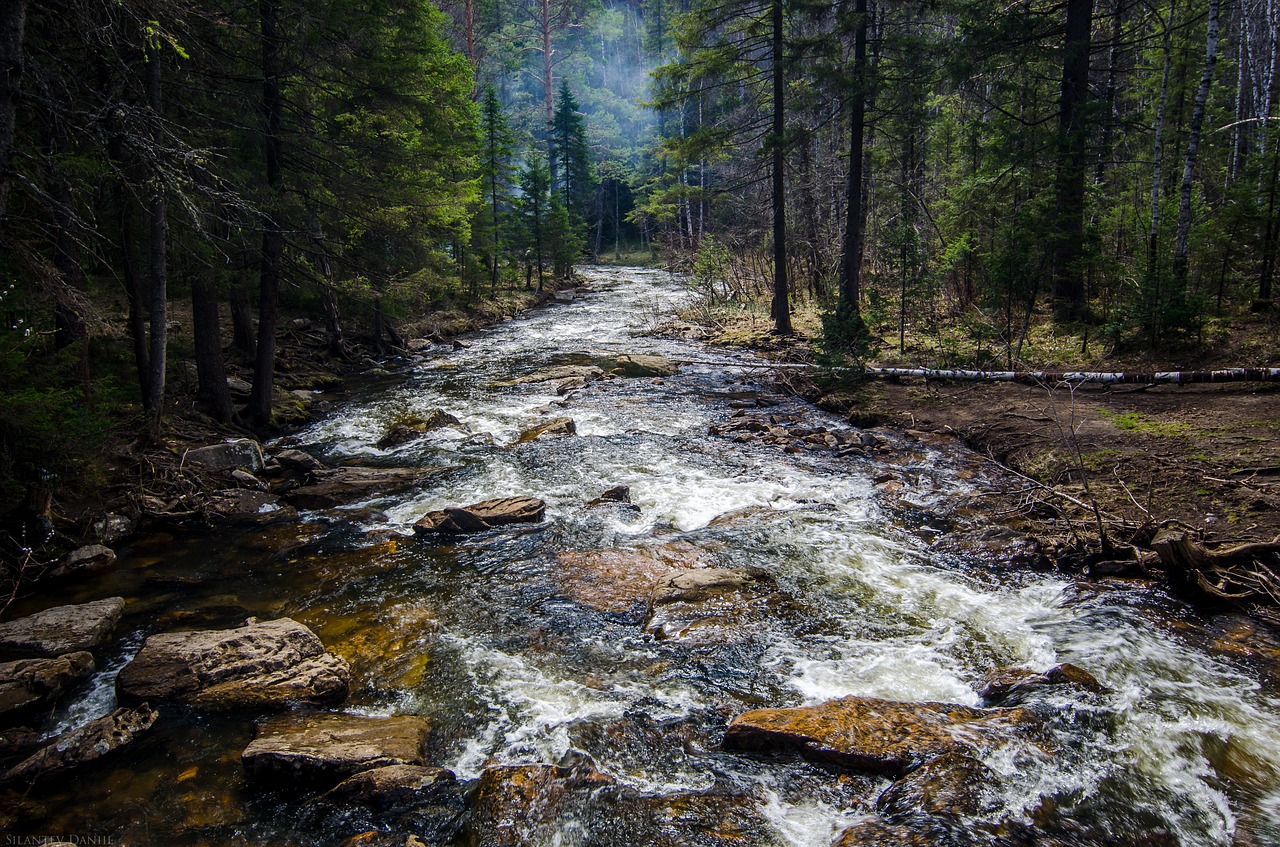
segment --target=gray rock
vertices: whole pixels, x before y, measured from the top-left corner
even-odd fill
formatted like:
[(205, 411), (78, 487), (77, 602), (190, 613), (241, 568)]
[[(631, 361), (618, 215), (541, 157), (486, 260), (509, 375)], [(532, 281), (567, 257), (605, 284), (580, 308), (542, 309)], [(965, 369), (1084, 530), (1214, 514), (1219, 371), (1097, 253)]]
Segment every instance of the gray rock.
[(463, 507), (453, 507), (428, 513), (414, 525), (415, 533), (422, 534), (438, 533), (453, 534), (480, 532), (498, 526), (519, 523), (540, 523), (545, 516), (545, 502), (539, 499), (525, 496), (489, 500)]
[(136, 523), (127, 516), (111, 513), (105, 515), (100, 519), (92, 523), (91, 528), (96, 537), (104, 544), (111, 544), (129, 537), (136, 531)]
[(665, 357), (657, 355), (632, 354), (616, 357), (616, 372), (629, 377), (664, 377), (674, 375), (678, 370), (677, 365)]
[(202, 465), (212, 470), (230, 470), (236, 468), (245, 468), (252, 472), (263, 470), (264, 462), (261, 445), (257, 442), (249, 439), (237, 439), (223, 443), (187, 450), (183, 460)]
[(583, 379), (585, 383), (604, 377), (604, 372), (601, 368), (594, 366), (585, 366), (568, 365), (548, 368), (510, 380), (493, 383), (493, 387), (506, 387), (572, 379)]
[(288, 493), (288, 500), (300, 508), (309, 509), (332, 508), (365, 499), (397, 493), (427, 483), (455, 469), (447, 467), (410, 468), (379, 468), (344, 467), (312, 472), (309, 483)]
[(525, 430), (520, 434), (517, 440), (517, 444), (524, 444), (543, 437), (552, 436), (570, 436), (576, 434), (576, 423), (569, 417), (557, 417), (548, 421)]
[(77, 549), (69, 553), (42, 575), (42, 579), (64, 579), (84, 577), (104, 572), (112, 568), (117, 560), (116, 553), (103, 545), (89, 545)]
[(342, 702), (348, 694), (350, 672), (346, 660), (327, 652), (312, 630), (291, 619), (283, 618), (227, 630), (187, 631), (150, 635), (137, 655), (120, 673), (116, 685), (121, 698), (130, 702), (180, 702), (211, 710), (250, 708), (285, 708), (298, 705), (325, 706)]
[(229, 524), (259, 526), (298, 520), (298, 513), (294, 507), (283, 502), (276, 496), (265, 491), (246, 489), (225, 489), (214, 493), (206, 501), (203, 508), (205, 519), (211, 524)]
[(228, 376), (227, 381), (229, 392), (233, 398), (242, 399), (248, 398), (252, 392), (252, 386), (249, 381), (233, 376)]
[(24, 659), (0, 664), (0, 725), (13, 726), (52, 703), (67, 688), (89, 675), (95, 668), (93, 656), (85, 650), (54, 658)]
[(231, 472), (231, 478), (244, 487), (249, 489), (261, 491), (266, 491), (268, 487), (264, 482), (252, 474), (240, 469), (236, 469)]
[(0, 777), (0, 783), (32, 782), (105, 757), (127, 746), (152, 727), (158, 716), (157, 712), (144, 705), (136, 709), (120, 709), (62, 737), (11, 768)]
[(0, 624), (0, 656), (15, 657), (52, 657), (95, 648), (107, 641), (125, 610), (125, 601), (119, 596), (83, 604), (52, 607), (36, 614)]
[(959, 753), (951, 753), (931, 760), (889, 786), (877, 799), (876, 812), (892, 823), (906, 822), (917, 815), (946, 816), (959, 820), (979, 816), (999, 808), (998, 784), (1000, 778), (981, 761)]
[(430, 733), (431, 723), (427, 718), (416, 716), (401, 716), (382, 718), (342, 714), (319, 714), (269, 722), (261, 727), (258, 737), (242, 752), (242, 762), (250, 777), (258, 781), (292, 782), (305, 785), (335, 784), (360, 772), (395, 765), (424, 765), (424, 744)]
[(293, 470), (307, 472), (324, 470), (328, 467), (322, 462), (310, 454), (296, 449), (283, 449), (274, 454), (275, 459), (284, 467)]

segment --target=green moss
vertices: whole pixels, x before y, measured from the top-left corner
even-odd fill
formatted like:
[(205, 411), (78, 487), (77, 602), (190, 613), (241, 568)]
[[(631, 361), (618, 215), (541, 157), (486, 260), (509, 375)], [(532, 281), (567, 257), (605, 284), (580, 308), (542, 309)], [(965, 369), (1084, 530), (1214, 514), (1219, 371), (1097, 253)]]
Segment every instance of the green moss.
[(1102, 409), (1101, 414), (1120, 430), (1162, 437), (1173, 437), (1193, 434), (1197, 429), (1191, 425), (1180, 421), (1162, 421), (1133, 412), (1118, 414)]

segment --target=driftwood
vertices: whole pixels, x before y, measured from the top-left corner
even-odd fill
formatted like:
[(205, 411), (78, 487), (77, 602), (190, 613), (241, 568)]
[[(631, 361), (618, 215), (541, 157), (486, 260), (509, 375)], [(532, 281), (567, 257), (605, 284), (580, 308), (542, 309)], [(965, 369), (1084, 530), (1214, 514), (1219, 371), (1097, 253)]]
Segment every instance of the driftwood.
[(1172, 587), (1194, 596), (1205, 597), (1220, 601), (1258, 601), (1280, 604), (1280, 538), (1267, 542), (1248, 543), (1222, 550), (1210, 550), (1195, 541), (1184, 531), (1167, 529), (1158, 533), (1151, 543)]

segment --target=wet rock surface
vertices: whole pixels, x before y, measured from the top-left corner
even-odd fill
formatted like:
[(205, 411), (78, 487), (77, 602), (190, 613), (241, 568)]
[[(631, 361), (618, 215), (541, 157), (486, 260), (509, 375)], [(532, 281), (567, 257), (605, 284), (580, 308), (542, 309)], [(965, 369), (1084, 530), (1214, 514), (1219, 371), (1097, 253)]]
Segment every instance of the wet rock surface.
[(462, 507), (453, 507), (430, 512), (413, 525), (416, 534), (459, 534), (480, 532), (499, 526), (520, 523), (540, 523), (545, 517), (545, 502), (537, 498), (524, 496), (489, 500)]
[(1020, 709), (983, 710), (952, 704), (925, 702), (902, 702), (852, 696), (809, 707), (751, 710), (732, 719), (723, 742), (725, 750), (748, 752), (793, 752), (811, 760), (889, 775), (901, 775), (932, 758), (954, 752), (975, 753), (1012, 739), (1022, 729), (1036, 724), (1032, 714)]
[(556, 575), (564, 593), (575, 601), (601, 611), (635, 615), (638, 623), (644, 614), (654, 590), (660, 580), (674, 570), (685, 570), (713, 565), (714, 561), (704, 550), (686, 542), (673, 542), (668, 544), (584, 551), (564, 551), (557, 554), (558, 567)]
[(211, 525), (230, 524), (257, 526), (295, 521), (299, 518), (295, 508), (269, 492), (251, 489), (227, 489), (213, 493), (203, 505), (205, 518)]
[(320, 806), (339, 809), (346, 818), (413, 833), (430, 844), (441, 843), (453, 837), (461, 827), (466, 808), (464, 789), (451, 771), (440, 768), (411, 765), (390, 765), (361, 772), (345, 780), (318, 799)]
[(620, 356), (615, 359), (615, 372), (622, 376), (631, 377), (667, 377), (675, 375), (678, 370), (678, 366), (668, 358), (658, 355), (628, 354)]
[(93, 649), (102, 645), (109, 639), (125, 610), (125, 600), (119, 596), (82, 604), (57, 606), (35, 614), (0, 624), (0, 658), (51, 657)]
[(521, 385), (542, 383), (566, 380), (582, 380), (582, 385), (598, 379), (604, 376), (604, 372), (601, 368), (594, 366), (565, 365), (542, 369), (526, 375), (503, 381), (493, 383), (493, 387), (512, 387)]
[(328, 509), (367, 499), (395, 494), (428, 483), (454, 470), (446, 467), (408, 468), (386, 468), (343, 467), (313, 471), (304, 485), (295, 488), (287, 493), (288, 500), (299, 508), (310, 509)]
[(118, 709), (105, 717), (92, 721), (83, 727), (63, 736), (0, 775), (0, 783), (29, 783), (95, 761), (112, 754), (129, 745), (150, 729), (158, 718), (158, 713), (145, 705), (135, 709)]
[(346, 661), (328, 652), (311, 630), (291, 619), (284, 618), (233, 629), (166, 633), (149, 637), (136, 657), (120, 673), (116, 684), (121, 696), (135, 702), (181, 702), (208, 709), (283, 708), (295, 705), (327, 705), (341, 702), (348, 694), (349, 670)]
[(537, 843), (549, 843), (562, 819), (585, 808), (593, 791), (613, 782), (588, 769), (584, 771), (548, 764), (489, 767), (480, 777), (473, 796), (471, 814), (467, 829), (471, 841), (478, 847), (508, 847)]
[(299, 787), (335, 785), (359, 772), (399, 765), (424, 765), (424, 748), (431, 729), (431, 722), (424, 717), (408, 716), (381, 718), (342, 714), (320, 714), (302, 717), (282, 718), (263, 724), (257, 738), (242, 752), (241, 761), (253, 780), (274, 782), (278, 786), (295, 785)]
[(24, 720), (51, 703), (68, 688), (94, 671), (95, 663), (91, 653), (82, 651), (54, 658), (28, 659), (0, 663), (0, 726), (11, 726)]
[(903, 822), (917, 815), (948, 816), (957, 820), (975, 817), (992, 812), (999, 808), (999, 777), (981, 761), (960, 753), (950, 753), (931, 760), (889, 786), (877, 799), (876, 812), (889, 822)]
[(571, 436), (576, 434), (576, 423), (569, 417), (558, 417), (525, 430), (517, 438), (517, 444), (524, 444), (543, 437)]
[(103, 545), (87, 545), (70, 552), (41, 575), (41, 579), (48, 580), (74, 579), (91, 576), (108, 571), (116, 564), (117, 558), (115, 552)]
[(261, 471), (264, 466), (263, 449), (258, 442), (248, 439), (238, 439), (219, 444), (215, 444), (188, 450), (185, 455), (185, 461), (201, 465), (213, 471), (227, 471), (237, 468), (244, 468), (252, 472)]
[(658, 579), (653, 588), (644, 629), (658, 639), (700, 644), (724, 643), (749, 636), (752, 628), (767, 622), (786, 618), (792, 611), (792, 599), (779, 589), (772, 577), (762, 570), (742, 569), (706, 568), (670, 573)]
[(426, 415), (399, 421), (392, 425), (384, 436), (375, 443), (379, 449), (392, 449), (420, 439), (435, 430), (447, 427), (462, 427), (461, 420), (439, 408), (430, 410)]
[(1108, 690), (1091, 673), (1071, 663), (1062, 663), (1040, 673), (1024, 668), (1014, 667), (994, 669), (986, 674), (978, 685), (978, 693), (987, 705), (1009, 706), (1020, 704), (1038, 692), (1055, 687), (1066, 687), (1095, 694), (1105, 694)]

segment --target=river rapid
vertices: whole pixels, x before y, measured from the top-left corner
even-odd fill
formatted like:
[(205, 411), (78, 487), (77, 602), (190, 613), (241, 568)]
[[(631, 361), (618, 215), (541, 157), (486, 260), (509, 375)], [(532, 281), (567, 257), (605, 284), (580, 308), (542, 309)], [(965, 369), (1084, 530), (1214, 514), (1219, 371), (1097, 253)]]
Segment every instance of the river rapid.
[[(1000, 777), (997, 801), (983, 817), (1054, 834), (1054, 844), (1280, 845), (1280, 690), (1251, 658), (1214, 649), (1200, 618), (1148, 585), (1090, 587), (1058, 575), (1003, 568), (944, 542), (985, 482), (960, 447), (881, 432), (896, 456), (891, 468), (872, 451), (798, 450), (708, 433), (741, 417), (801, 413), (838, 435), (852, 428), (775, 392), (753, 356), (649, 333), (691, 296), (669, 274), (647, 269), (587, 268), (584, 289), (547, 308), (478, 333), (461, 350), (435, 346), (392, 377), (376, 378), (291, 441), (332, 465), (455, 466), (454, 473), (411, 493), (304, 516), (301, 523), (241, 533), (170, 535), (136, 543), (93, 589), (129, 599), (122, 637), (89, 688), (58, 716), (58, 730), (75, 726), (114, 707), (113, 676), (152, 631), (239, 625), (246, 616), (297, 618), (353, 663), (353, 695), (343, 709), (365, 715), (423, 714), (433, 720), (430, 761), (470, 781), (494, 765), (583, 762), (612, 780), (613, 789), (537, 814), (515, 840), (544, 845), (751, 844), (822, 847), (870, 813), (887, 781), (805, 763), (723, 752), (718, 742), (730, 717), (755, 707), (812, 705), (847, 695), (979, 705), (975, 685), (991, 669), (1016, 665), (1040, 671), (1068, 661), (1096, 675), (1106, 693), (1051, 687), (1032, 696), (1046, 733), (1037, 746), (1014, 741), (989, 751), (984, 762)], [(40, 805), (23, 834), (96, 833), (121, 844), (334, 844), (361, 830), (358, 820), (310, 815), (310, 800), (248, 784), (238, 759), (260, 718), (167, 710), (150, 738), (113, 764), (79, 774), (28, 802)], [(646, 603), (583, 571), (602, 551), (645, 552), (727, 568), (760, 568), (788, 600), (786, 611), (721, 627), (710, 638), (660, 637), (646, 627)], [(466, 537), (413, 537), (412, 524), (430, 510), (520, 494), (547, 501), (545, 522)], [(620, 354), (659, 354), (682, 364), (676, 376), (599, 380), (560, 396), (552, 383), (501, 385), (551, 366), (605, 364)], [(389, 451), (374, 446), (393, 422), (439, 408), (463, 423)], [(558, 415), (573, 418), (577, 435), (515, 443), (522, 430)], [(634, 508), (584, 505), (613, 486), (628, 486)], [(902, 482), (889, 497), (885, 469)]]

